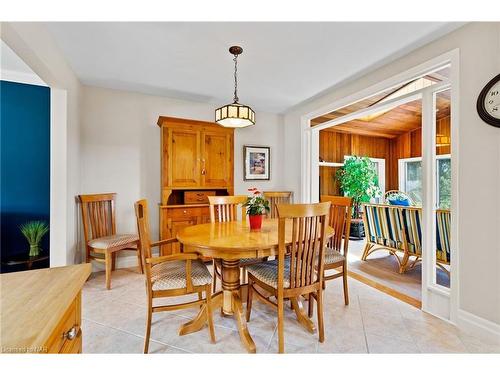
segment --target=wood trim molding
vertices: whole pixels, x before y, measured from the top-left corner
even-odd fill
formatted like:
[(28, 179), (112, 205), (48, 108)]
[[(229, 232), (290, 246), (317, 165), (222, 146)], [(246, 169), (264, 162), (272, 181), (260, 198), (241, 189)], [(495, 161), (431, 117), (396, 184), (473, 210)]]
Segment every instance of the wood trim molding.
[(354, 279), (364, 284), (374, 288), (399, 300), (420, 309), (422, 308), (422, 302), (419, 300), (404, 294), (391, 288), (369, 279), (359, 274), (352, 271), (348, 271), (348, 275)]

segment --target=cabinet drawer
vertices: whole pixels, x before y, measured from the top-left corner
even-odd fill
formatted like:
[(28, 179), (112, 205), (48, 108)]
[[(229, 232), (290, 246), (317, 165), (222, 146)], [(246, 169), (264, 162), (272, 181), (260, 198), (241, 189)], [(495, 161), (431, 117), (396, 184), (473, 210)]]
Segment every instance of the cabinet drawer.
[(184, 203), (187, 204), (193, 204), (208, 203), (208, 196), (215, 196), (217, 192), (213, 191), (188, 191), (184, 192)]
[[(80, 301), (81, 295), (79, 294), (71, 304), (54, 331), (52, 333), (47, 343), (48, 353), (59, 353), (65, 347), (73, 347), (74, 343), (78, 344), (81, 340), (80, 316), (81, 312)], [(69, 334), (68, 334), (72, 329), (74, 334), (74, 337), (70, 339)]]
[(192, 207), (184, 206), (186, 207), (173, 208), (169, 208), (167, 213), (167, 217), (173, 219), (179, 219), (192, 217), (196, 217), (209, 214), (209, 210), (207, 205), (207, 207)]

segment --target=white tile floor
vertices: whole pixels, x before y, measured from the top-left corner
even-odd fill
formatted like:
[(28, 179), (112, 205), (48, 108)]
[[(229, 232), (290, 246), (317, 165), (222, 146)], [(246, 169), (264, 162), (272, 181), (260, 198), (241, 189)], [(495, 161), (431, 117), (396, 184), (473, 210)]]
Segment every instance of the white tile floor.
[[(309, 334), (297, 322), (292, 311), (287, 310), (285, 325), (285, 352), (290, 353), (432, 353), (464, 352), (500, 353), (500, 345), (486, 342), (460, 331), (456, 327), (420, 311), (413, 307), (380, 292), (353, 279), (349, 279), (350, 305), (344, 306), (340, 278), (327, 284), (325, 300), (325, 343), (318, 343), (317, 334)], [(144, 277), (133, 270), (118, 270), (113, 273), (111, 290), (105, 290), (103, 272), (94, 274), (83, 288), (83, 330), (84, 334), (83, 353), (141, 353), (145, 329), (146, 299)], [(214, 313), (217, 343), (211, 345), (207, 328), (186, 336), (177, 336), (178, 326), (196, 315), (197, 309), (153, 314), (150, 353), (244, 353), (233, 318), (222, 318), (218, 312)], [(276, 311), (255, 300), (252, 310), (252, 318), (248, 325), (257, 348), (257, 353), (277, 353)]]

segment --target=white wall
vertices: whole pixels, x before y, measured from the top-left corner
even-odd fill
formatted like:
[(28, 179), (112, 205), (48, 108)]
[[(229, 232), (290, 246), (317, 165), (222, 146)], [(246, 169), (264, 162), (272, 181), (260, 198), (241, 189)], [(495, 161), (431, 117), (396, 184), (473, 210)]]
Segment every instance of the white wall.
[(50, 226), (51, 266), (60, 266), (74, 263), (79, 257), (76, 245), (77, 241), (78, 215), (74, 198), (80, 189), (80, 121), (79, 117), (80, 83), (46, 29), (39, 23), (21, 22), (4, 22), (0, 24), (1, 38), (51, 89), (51, 213)]
[(471, 23), (377, 70), (342, 86), (334, 88), (324, 95), (296, 108), (285, 115), (285, 179), (286, 184), (301, 195), (299, 162), (300, 163), (301, 136), (300, 121), (301, 116), (339, 99), (345, 97), (413, 67), (441, 54), (456, 48), (460, 48), (460, 132), (459, 147), (460, 151), (459, 170), (459, 245), (460, 251), (459, 286), (459, 309), (493, 323), (496, 331), (500, 334), (500, 250), (500, 244), (497, 239), (500, 228), (500, 202), (498, 198), (498, 192), (500, 185), (500, 130), (487, 125), (478, 116), (475, 107), (478, 94), (482, 88), (489, 80), (500, 72), (500, 23)]
[[(154, 238), (158, 238), (158, 211), (155, 206), (160, 202), (160, 130), (156, 123), (160, 115), (209, 121), (213, 121), (214, 105), (173, 99), (115, 90), (84, 86), (83, 90), (82, 111), (82, 182), (81, 193), (117, 192), (117, 227), (119, 231), (136, 232), (133, 203), (140, 198), (147, 198), (150, 203), (151, 225)], [(246, 188), (253, 186), (268, 189), (283, 188), (282, 159), (283, 144), (282, 139), (283, 129), (281, 116), (258, 112), (256, 125), (249, 128), (235, 130), (235, 194), (246, 194)], [(270, 146), (272, 164), (271, 181), (258, 183), (243, 182), (243, 144), (253, 144)]]

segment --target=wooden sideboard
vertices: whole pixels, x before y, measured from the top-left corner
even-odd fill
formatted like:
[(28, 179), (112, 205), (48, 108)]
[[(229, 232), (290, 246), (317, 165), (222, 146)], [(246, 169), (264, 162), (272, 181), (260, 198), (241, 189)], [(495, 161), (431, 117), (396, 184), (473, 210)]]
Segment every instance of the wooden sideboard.
[[(210, 222), (210, 217), (206, 195), (232, 195), (234, 191), (234, 129), (222, 127), (214, 123), (201, 121), (160, 116), (158, 120), (158, 125), (161, 130), (161, 178), (160, 235), (161, 239), (175, 237), (179, 229), (186, 226)], [(179, 244), (162, 246), (161, 252), (164, 256), (179, 251)]]
[(63, 267), (51, 268), (4, 274), (0, 275), (0, 282), (2, 286), (2, 300), (0, 314), (0, 352), (5, 353), (82, 353), (81, 306), (81, 289), (91, 273), (91, 263)]

